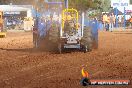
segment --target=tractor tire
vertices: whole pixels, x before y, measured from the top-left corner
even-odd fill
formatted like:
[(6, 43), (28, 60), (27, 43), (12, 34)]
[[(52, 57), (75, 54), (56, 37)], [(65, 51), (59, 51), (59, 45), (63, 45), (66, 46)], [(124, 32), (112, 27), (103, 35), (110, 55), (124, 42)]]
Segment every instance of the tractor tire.
[(81, 40), (82, 48), (84, 51), (85, 52), (91, 51), (92, 49), (92, 41), (93, 43), (92, 39), (93, 41), (92, 36), (92, 32), (91, 28), (88, 27), (84, 28), (82, 41)]
[(59, 37), (59, 30), (57, 29), (53, 30), (50, 30), (49, 33), (49, 41), (53, 42), (54, 43), (58, 43)]
[(48, 34), (49, 39), (48, 37), (49, 43), (49, 47), (50, 45), (49, 50), (52, 51), (58, 51), (59, 37), (59, 30), (57, 29), (51, 29), (53, 30), (49, 30), (49, 36)]
[(59, 42), (58, 47), (59, 54), (62, 54), (63, 50), (63, 47), (61, 43), (60, 44)]

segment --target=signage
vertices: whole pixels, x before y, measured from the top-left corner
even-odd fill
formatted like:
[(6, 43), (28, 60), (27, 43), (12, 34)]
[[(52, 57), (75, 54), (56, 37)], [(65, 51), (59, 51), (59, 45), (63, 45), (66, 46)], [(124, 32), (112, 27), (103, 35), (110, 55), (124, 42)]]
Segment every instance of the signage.
[(17, 12), (13, 11), (15, 12), (11, 11), (6, 11), (8, 12), (4, 12), (4, 16), (6, 13), (6, 15), (10, 15), (13, 14), (11, 15), (20, 14), (20, 12)]
[(27, 12), (25, 11), (7, 11), (3, 12), (4, 14), (2, 15), (7, 16), (23, 16), (21, 17), (26, 16), (27, 16)]
[(129, 6), (129, 0), (111, 0), (111, 7), (120, 7), (118, 6), (124, 7)]

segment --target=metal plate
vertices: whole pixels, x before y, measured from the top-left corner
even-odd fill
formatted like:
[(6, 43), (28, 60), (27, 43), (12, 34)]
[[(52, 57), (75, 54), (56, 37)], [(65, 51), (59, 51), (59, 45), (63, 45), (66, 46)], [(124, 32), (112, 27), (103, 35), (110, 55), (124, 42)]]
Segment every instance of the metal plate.
[(66, 44), (65, 43), (64, 48), (80, 48), (80, 44), (70, 45)]

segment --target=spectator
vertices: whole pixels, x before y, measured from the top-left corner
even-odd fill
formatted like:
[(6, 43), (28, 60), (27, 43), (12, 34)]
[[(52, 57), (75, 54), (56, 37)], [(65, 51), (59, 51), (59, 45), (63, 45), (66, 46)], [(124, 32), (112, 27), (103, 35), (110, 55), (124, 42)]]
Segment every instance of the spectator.
[(121, 27), (121, 17), (118, 17), (118, 24), (119, 26), (117, 27)]
[(7, 19), (6, 17), (3, 21), (4, 24), (3, 25), (4, 31), (6, 29), (7, 25)]
[(121, 25), (123, 28), (124, 20), (124, 16), (122, 16), (121, 21)]
[(113, 12), (110, 17), (110, 18), (109, 30), (112, 32), (114, 27), (115, 22), (115, 18)]
[(129, 20), (131, 29), (132, 27), (132, 15), (130, 19)]
[(103, 16), (103, 26), (105, 29), (107, 22), (107, 17), (106, 12)]
[(38, 26), (39, 37), (42, 38), (46, 35), (45, 32), (46, 24), (44, 20), (45, 19), (40, 18), (42, 19), (39, 19)]
[(98, 32), (99, 24), (97, 18), (94, 18), (90, 25), (92, 26), (92, 30), (93, 40), (93, 47), (97, 49), (98, 47)]
[(108, 14), (107, 20), (106, 31), (109, 31), (109, 27), (110, 21), (110, 16)]

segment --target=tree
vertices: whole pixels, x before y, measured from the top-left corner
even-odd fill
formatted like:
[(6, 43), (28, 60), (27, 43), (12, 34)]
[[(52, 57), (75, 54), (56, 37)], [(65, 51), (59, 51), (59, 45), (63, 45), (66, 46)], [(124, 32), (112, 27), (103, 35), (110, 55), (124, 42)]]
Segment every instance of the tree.
[(96, 4), (98, 4), (92, 0), (69, 0), (69, 7), (71, 8), (75, 8), (82, 11), (85, 11), (89, 9), (95, 9), (96, 8)]
[(0, 4), (3, 5), (4, 4), (8, 4), (9, 2), (9, 0), (0, 0)]
[(111, 1), (109, 0), (100, 0), (101, 2), (100, 7), (101, 11), (106, 12), (108, 12), (109, 11), (111, 6), (110, 7)]

